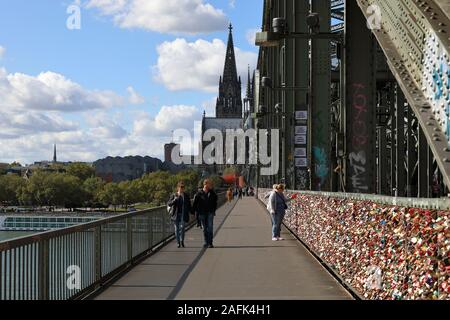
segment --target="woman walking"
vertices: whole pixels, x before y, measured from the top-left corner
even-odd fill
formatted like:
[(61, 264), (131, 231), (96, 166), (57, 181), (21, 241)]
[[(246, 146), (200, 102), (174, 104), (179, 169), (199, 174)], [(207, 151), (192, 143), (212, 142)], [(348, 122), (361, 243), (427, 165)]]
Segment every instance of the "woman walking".
[(185, 224), (189, 222), (189, 215), (192, 211), (190, 196), (185, 191), (185, 187), (184, 182), (180, 181), (177, 186), (177, 192), (171, 196), (167, 204), (170, 209), (169, 213), (175, 229), (175, 234), (178, 245), (178, 248), (185, 247), (184, 241), (185, 229)]
[(270, 212), (272, 221), (272, 241), (278, 241), (285, 240), (281, 236), (281, 225), (285, 215), (286, 209), (288, 208), (287, 203), (286, 205), (287, 200), (284, 195), (285, 186), (283, 184), (279, 184), (270, 194), (267, 206), (267, 210)]
[(226, 193), (227, 197), (228, 203), (232, 203), (231, 202), (233, 199), (233, 193), (231, 188), (230, 187), (227, 191), (227, 195)]

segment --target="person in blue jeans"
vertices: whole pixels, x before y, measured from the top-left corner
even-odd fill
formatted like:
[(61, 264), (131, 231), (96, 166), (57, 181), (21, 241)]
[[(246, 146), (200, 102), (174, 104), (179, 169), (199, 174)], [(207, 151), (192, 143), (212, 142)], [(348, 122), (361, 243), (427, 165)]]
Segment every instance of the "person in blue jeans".
[(185, 186), (183, 182), (179, 182), (177, 186), (177, 192), (171, 196), (167, 204), (170, 208), (171, 219), (174, 224), (175, 232), (176, 239), (178, 244), (178, 248), (185, 247), (184, 241), (185, 229), (185, 224), (189, 222), (189, 215), (192, 211), (191, 202), (189, 194), (185, 192)]
[(287, 203), (286, 205), (287, 200), (284, 195), (284, 191), (285, 187), (283, 184), (278, 184), (280, 185), (275, 186), (273, 191), (270, 194), (267, 206), (267, 208), (270, 213), (272, 221), (272, 241), (278, 241), (285, 240), (281, 236), (281, 227), (285, 214), (287, 207), (288, 209)]
[(213, 184), (210, 179), (206, 179), (203, 183), (203, 189), (199, 191), (194, 198), (193, 209), (198, 215), (200, 220), (202, 224), (204, 236), (204, 248), (213, 248), (213, 231), (214, 219), (217, 207), (217, 202), (218, 198), (217, 195), (213, 189)]

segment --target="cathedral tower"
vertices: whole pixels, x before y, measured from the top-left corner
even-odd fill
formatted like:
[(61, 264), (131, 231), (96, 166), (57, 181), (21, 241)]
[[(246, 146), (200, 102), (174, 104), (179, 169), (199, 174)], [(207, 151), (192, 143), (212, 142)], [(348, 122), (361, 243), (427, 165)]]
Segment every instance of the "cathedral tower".
[(232, 32), (232, 26), (230, 23), (229, 30), (229, 34), (223, 75), (220, 79), (219, 86), (219, 97), (217, 98), (216, 109), (216, 118), (242, 118), (242, 111), (241, 80), (237, 73), (236, 61), (235, 56)]

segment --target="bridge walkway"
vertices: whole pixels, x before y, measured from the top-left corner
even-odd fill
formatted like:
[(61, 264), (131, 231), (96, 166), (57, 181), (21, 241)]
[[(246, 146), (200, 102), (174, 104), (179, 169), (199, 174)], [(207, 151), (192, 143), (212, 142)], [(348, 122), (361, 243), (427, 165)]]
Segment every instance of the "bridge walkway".
[(158, 299), (263, 299), (300, 299), (329, 300), (352, 299), (352, 297), (328, 272), (287, 230), (283, 229), (282, 236), (286, 240), (274, 242), (271, 239), (271, 221), (266, 211), (255, 198), (246, 198), (230, 204), (226, 204), (218, 210), (215, 220), (215, 228), (214, 249), (203, 249), (203, 235), (201, 229), (193, 228), (186, 233), (186, 248), (177, 249), (175, 240), (133, 269), (95, 298), (101, 300), (130, 299), (135, 300)]

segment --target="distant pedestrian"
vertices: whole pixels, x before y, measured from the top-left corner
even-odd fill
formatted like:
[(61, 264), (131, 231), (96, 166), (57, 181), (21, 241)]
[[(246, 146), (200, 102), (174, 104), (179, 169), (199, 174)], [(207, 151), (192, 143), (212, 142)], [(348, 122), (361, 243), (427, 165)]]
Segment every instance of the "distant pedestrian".
[(242, 199), (243, 193), (242, 189), (240, 186), (238, 190), (239, 198), (240, 199)]
[(233, 199), (233, 192), (231, 188), (229, 188), (226, 195), (227, 197), (228, 202), (231, 203)]
[(213, 223), (217, 208), (217, 203), (218, 199), (217, 195), (213, 189), (213, 185), (212, 180), (206, 179), (203, 183), (203, 189), (196, 194), (195, 199), (193, 206), (194, 211), (198, 213), (203, 226), (204, 238), (204, 248), (213, 248)]
[(185, 224), (189, 222), (190, 214), (192, 211), (191, 202), (189, 194), (185, 192), (185, 186), (183, 182), (179, 182), (177, 185), (177, 192), (174, 194), (172, 194), (167, 204), (170, 209), (169, 213), (174, 224), (175, 230), (175, 234), (178, 246), (178, 248), (185, 247), (184, 241), (185, 231)]
[(267, 206), (267, 210), (268, 210), (271, 216), (272, 222), (272, 240), (276, 241), (285, 240), (281, 236), (281, 225), (283, 221), (285, 214), (287, 208), (288, 208), (287, 204), (287, 200), (284, 195), (284, 191), (285, 187), (282, 183), (276, 186), (276, 190), (272, 190), (270, 194)]

